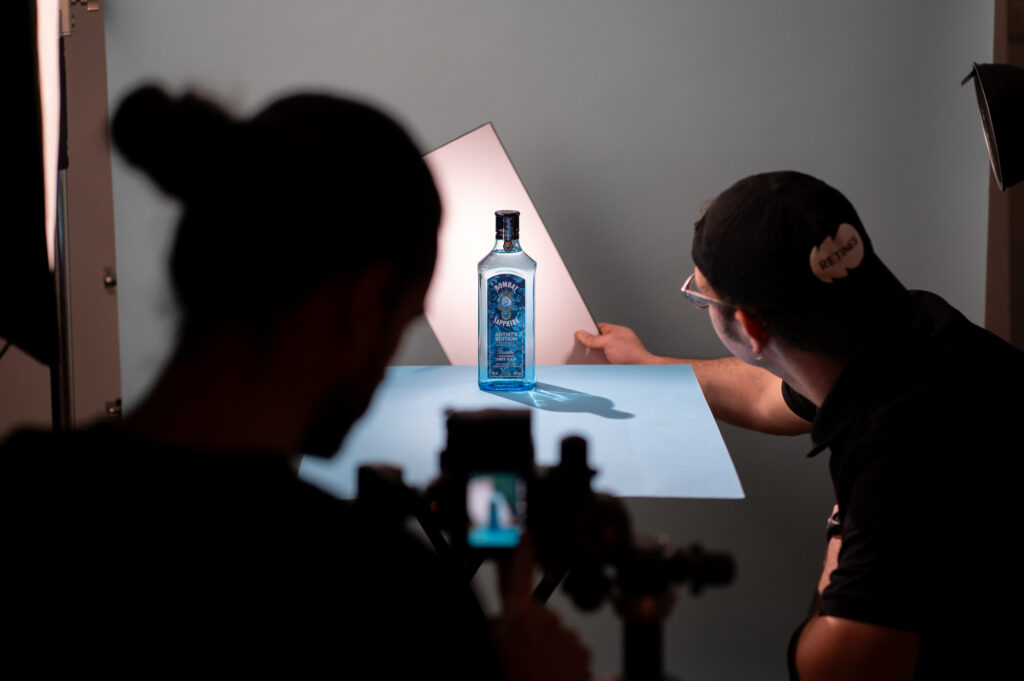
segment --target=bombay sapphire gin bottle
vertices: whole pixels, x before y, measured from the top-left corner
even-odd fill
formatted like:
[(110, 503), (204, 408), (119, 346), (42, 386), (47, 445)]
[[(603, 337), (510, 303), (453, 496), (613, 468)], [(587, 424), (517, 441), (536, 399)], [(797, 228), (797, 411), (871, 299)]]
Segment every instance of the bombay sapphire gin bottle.
[(534, 352), (534, 289), (536, 262), (524, 252), (519, 242), (519, 212), (512, 210), (496, 211), (496, 239), (493, 249), (478, 265), (478, 379), (480, 389), (492, 391), (531, 391), (535, 385)]

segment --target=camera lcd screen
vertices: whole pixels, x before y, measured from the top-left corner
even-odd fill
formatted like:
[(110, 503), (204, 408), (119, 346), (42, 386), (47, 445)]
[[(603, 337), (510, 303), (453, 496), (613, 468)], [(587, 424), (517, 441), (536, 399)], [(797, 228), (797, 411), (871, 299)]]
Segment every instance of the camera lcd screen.
[(491, 549), (512, 548), (518, 545), (521, 536), (525, 530), (526, 512), (526, 482), (519, 474), (511, 472), (475, 472), (468, 477), (466, 489), (466, 506), (469, 523), (467, 545), (473, 548), (487, 548)]

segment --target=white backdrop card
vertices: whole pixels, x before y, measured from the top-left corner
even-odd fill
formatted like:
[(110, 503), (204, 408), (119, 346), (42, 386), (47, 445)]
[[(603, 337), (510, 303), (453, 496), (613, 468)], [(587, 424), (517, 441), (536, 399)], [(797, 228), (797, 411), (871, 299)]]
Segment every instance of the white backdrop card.
[(443, 212), (439, 234), (437, 264), (425, 301), (425, 315), (450, 363), (454, 365), (477, 364), (477, 307), (476, 266), (494, 245), (494, 211), (507, 209), (520, 211), (520, 241), (525, 252), (537, 262), (535, 313), (536, 364), (545, 365), (606, 363), (603, 353), (589, 351), (574, 340), (574, 332), (580, 328), (597, 334), (597, 327), (492, 125), (488, 123), (425, 155), (425, 160), (432, 173), (442, 200)]

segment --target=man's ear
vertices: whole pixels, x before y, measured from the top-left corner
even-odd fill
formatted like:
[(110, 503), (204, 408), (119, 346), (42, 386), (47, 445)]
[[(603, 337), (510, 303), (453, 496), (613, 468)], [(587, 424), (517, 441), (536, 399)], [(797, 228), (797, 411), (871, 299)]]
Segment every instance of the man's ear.
[(755, 317), (741, 309), (737, 309), (735, 313), (735, 318), (743, 332), (743, 336), (749, 344), (753, 353), (758, 356), (764, 351), (769, 339), (769, 333), (764, 327)]

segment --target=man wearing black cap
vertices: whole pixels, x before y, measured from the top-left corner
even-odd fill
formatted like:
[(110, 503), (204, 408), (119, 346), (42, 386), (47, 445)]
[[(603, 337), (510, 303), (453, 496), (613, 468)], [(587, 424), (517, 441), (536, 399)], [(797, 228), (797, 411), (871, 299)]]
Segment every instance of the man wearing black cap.
[[(799, 679), (985, 678), (1008, 658), (1007, 629), (994, 626), (999, 613), (1015, 613), (1019, 598), (992, 574), (998, 566), (1016, 477), (1015, 421), (1024, 411), (1018, 388), (1024, 378), (1024, 354), (969, 321), (934, 294), (907, 291), (878, 258), (854, 208), (839, 192), (817, 179), (795, 172), (774, 172), (743, 178), (709, 204), (696, 225), (692, 254), (696, 269), (681, 288), (684, 296), (709, 313), (713, 327), (735, 358), (694, 362), (694, 369), (717, 418), (767, 432), (792, 433), (810, 430), (814, 456), (827, 448), (837, 505), (829, 526), (825, 566), (810, 617), (793, 638), (791, 670)], [(688, 362), (650, 355), (629, 328), (602, 324), (602, 336), (577, 335), (586, 346), (603, 348), (611, 362)]]

